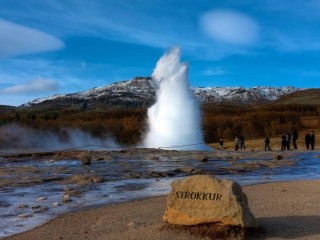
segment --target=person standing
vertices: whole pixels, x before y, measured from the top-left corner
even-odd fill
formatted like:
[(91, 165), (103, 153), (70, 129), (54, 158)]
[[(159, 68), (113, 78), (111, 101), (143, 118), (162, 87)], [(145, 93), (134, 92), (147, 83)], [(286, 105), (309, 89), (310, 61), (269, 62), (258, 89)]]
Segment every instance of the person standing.
[(297, 130), (294, 130), (292, 133), (292, 140), (294, 149), (297, 150), (297, 146), (296, 142), (298, 138), (298, 134)]
[(286, 131), (285, 136), (285, 143), (287, 150), (291, 150), (290, 149), (291, 136), (289, 132), (290, 131)]
[(270, 145), (270, 140), (268, 136), (266, 136), (265, 141), (265, 152), (267, 150), (271, 150)]
[(281, 150), (285, 150), (286, 146), (285, 135), (287, 134), (284, 133), (281, 137)]
[(309, 150), (309, 146), (311, 141), (311, 137), (308, 131), (307, 133), (306, 131), (305, 138), (306, 149)]
[(313, 130), (310, 135), (310, 138), (311, 150), (314, 150), (315, 140), (315, 135)]
[(239, 143), (239, 139), (237, 135), (235, 138), (235, 143), (234, 141), (235, 147), (235, 151), (238, 151)]
[(223, 147), (224, 141), (222, 137), (219, 139), (220, 150), (223, 150)]
[(244, 140), (244, 136), (242, 134), (239, 139), (239, 146), (241, 151), (244, 150), (245, 150)]

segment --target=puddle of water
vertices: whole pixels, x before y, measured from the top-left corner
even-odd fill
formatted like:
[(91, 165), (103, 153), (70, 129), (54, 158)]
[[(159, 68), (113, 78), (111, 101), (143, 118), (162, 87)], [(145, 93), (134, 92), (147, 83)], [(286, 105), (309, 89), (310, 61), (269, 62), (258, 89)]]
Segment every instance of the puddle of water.
[[(0, 192), (0, 199), (6, 199), (0, 202), (0, 217), (3, 221), (0, 221), (0, 238), (28, 230), (49, 220), (60, 214), (70, 211), (80, 209), (89, 206), (98, 206), (112, 203), (121, 202), (142, 198), (167, 194), (170, 190), (170, 183), (175, 179), (150, 179), (122, 180), (111, 182), (106, 182), (99, 185), (99, 187), (86, 191), (79, 197), (71, 197), (72, 201), (68, 203), (61, 203), (63, 196), (62, 189), (53, 184), (46, 184), (22, 188), (22, 189), (17, 188), (9, 194), (6, 192)], [(25, 208), (18, 208), (24, 204)], [(42, 212), (41, 209), (48, 209)]]

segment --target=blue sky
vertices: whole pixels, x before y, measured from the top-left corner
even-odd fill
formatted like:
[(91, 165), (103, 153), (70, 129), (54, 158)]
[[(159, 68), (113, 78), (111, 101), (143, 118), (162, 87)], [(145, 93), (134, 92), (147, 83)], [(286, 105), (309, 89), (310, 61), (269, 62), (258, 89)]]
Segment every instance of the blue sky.
[(189, 63), (190, 86), (241, 86), (245, 87), (262, 86), (291, 86), (307, 88), (320, 88), (320, 0), (296, 0), (292, 1), (282, 0), (218, 0), (214, 1), (202, 0), (40, 0), (0, 0), (0, 104), (9, 105), (19, 105), (36, 98), (55, 94), (75, 92), (139, 76), (150, 76), (157, 61), (165, 51), (174, 46), (180, 46), (183, 60)]

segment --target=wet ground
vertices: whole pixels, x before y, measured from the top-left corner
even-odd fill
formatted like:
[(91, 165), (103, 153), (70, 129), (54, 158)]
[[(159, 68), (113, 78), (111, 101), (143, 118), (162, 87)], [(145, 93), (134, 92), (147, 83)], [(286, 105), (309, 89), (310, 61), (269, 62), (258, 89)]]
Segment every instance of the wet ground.
[[(273, 181), (283, 181), (309, 179), (320, 179), (320, 152), (292, 151), (283, 152), (259, 151), (245, 152), (223, 151), (218, 150), (209, 152), (193, 151), (172, 151), (148, 149), (132, 149), (117, 151), (80, 151), (29, 153), (19, 154), (1, 153), (0, 158), (0, 219), (0, 238), (32, 228), (63, 212), (75, 210), (145, 197), (167, 194), (170, 190), (170, 183), (177, 178), (197, 174), (210, 174), (222, 178), (231, 178), (244, 185)], [(87, 159), (91, 159), (91, 165), (82, 165)]]

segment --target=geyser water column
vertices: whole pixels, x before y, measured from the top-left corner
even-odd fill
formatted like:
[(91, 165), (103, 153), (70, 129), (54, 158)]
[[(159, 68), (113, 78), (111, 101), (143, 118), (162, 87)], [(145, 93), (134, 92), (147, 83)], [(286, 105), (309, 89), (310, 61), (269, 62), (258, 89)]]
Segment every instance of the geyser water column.
[(148, 117), (149, 131), (146, 136), (144, 142), (144, 147), (155, 148), (166, 148), (181, 150), (203, 150), (208, 148), (204, 144), (201, 126), (201, 117), (199, 105), (189, 87), (188, 78), (188, 64), (180, 62), (180, 49), (176, 47), (161, 57), (157, 63), (152, 75), (152, 79), (158, 86), (156, 98), (156, 103), (148, 109)]

